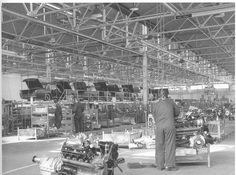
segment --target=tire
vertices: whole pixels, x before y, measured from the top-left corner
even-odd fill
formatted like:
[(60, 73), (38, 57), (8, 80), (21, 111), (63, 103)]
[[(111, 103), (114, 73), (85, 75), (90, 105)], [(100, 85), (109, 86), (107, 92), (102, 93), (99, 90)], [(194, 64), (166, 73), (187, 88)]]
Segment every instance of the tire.
[(50, 94), (45, 94), (45, 101), (47, 101), (51, 100), (51, 98)]

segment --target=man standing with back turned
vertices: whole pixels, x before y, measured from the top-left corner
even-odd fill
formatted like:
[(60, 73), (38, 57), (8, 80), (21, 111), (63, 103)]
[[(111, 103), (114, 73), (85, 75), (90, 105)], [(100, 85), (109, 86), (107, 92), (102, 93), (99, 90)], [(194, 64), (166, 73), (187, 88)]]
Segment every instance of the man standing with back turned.
[(160, 98), (157, 102), (153, 104), (153, 115), (155, 120), (156, 128), (155, 134), (156, 138), (156, 153), (155, 155), (157, 168), (160, 170), (175, 171), (179, 169), (175, 166), (175, 149), (176, 131), (174, 123), (174, 117), (178, 116), (180, 112), (178, 108), (172, 99), (168, 98), (168, 90), (166, 89), (161, 89), (160, 94)]
[(84, 106), (80, 101), (80, 99), (76, 100), (77, 99), (74, 99), (75, 101), (74, 105), (72, 109), (72, 113), (74, 113), (74, 121), (75, 129), (75, 133), (82, 132), (84, 131), (83, 124), (83, 116)]

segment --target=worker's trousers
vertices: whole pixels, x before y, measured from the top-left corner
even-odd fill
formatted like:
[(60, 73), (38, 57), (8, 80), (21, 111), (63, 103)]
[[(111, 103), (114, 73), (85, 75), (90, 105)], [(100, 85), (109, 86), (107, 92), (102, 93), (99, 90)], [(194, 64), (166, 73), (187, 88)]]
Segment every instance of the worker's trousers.
[(157, 167), (161, 169), (165, 167), (175, 167), (175, 155), (176, 149), (175, 151), (176, 130), (174, 126), (173, 127), (169, 127), (157, 126), (156, 129), (155, 133), (156, 137), (156, 153), (155, 155)]
[(83, 122), (82, 117), (76, 117), (75, 115), (74, 119), (75, 131), (76, 133), (81, 132), (85, 131), (83, 129)]

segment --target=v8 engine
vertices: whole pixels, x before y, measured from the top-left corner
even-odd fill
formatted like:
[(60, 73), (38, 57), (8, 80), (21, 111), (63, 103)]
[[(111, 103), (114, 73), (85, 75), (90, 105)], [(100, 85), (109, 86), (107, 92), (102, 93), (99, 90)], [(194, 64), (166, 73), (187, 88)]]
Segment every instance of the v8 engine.
[(95, 145), (91, 144), (90, 140), (86, 140), (81, 144), (73, 144), (65, 142), (62, 146), (60, 156), (56, 157), (38, 158), (35, 155), (33, 158), (33, 162), (39, 163), (41, 174), (44, 175), (51, 173), (50, 175), (90, 175), (114, 175), (114, 168), (118, 167), (122, 171), (118, 164), (124, 163), (125, 160), (122, 158), (118, 158), (119, 155), (118, 150), (118, 145), (111, 142), (106, 142), (100, 141)]

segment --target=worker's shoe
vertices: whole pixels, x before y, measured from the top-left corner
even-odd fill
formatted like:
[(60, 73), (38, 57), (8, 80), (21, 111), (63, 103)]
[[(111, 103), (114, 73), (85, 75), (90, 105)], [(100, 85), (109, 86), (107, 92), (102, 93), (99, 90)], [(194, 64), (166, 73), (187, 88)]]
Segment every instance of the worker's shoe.
[(162, 171), (165, 169), (164, 167), (162, 168), (157, 167), (157, 170)]
[(166, 167), (165, 170), (168, 171), (177, 171), (179, 169), (176, 167)]

